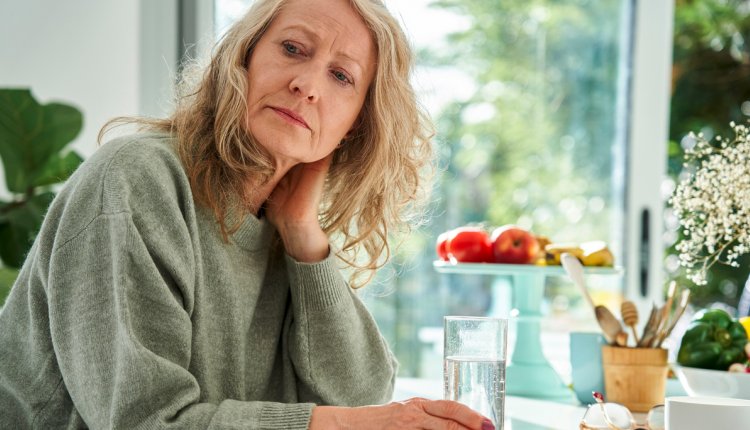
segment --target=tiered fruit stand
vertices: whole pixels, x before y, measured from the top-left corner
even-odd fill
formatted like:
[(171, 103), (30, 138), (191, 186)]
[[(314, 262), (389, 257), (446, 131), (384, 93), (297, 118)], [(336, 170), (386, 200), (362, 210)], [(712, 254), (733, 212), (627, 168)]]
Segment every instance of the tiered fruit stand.
[[(441, 261), (435, 261), (434, 266), (438, 273), (456, 274), (486, 275), (509, 278), (512, 286), (512, 302), (514, 319), (517, 324), (514, 349), (506, 370), (506, 393), (510, 395), (558, 401), (564, 403), (578, 404), (574, 394), (563, 381), (544, 356), (541, 343), (541, 309), (546, 276), (565, 276), (565, 270), (560, 266), (545, 266), (479, 263), (461, 263), (457, 264)], [(619, 275), (623, 270), (616, 268), (585, 268), (585, 275)]]

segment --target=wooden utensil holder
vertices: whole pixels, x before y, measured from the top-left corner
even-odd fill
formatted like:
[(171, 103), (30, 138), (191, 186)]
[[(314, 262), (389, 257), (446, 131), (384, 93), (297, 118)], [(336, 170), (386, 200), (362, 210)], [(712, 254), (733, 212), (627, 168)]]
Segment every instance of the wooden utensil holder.
[(664, 403), (668, 368), (667, 363), (667, 350), (660, 348), (638, 348), (618, 347), (606, 345), (602, 347), (602, 358), (606, 397), (606, 401), (622, 404), (633, 412), (646, 412), (655, 405)]

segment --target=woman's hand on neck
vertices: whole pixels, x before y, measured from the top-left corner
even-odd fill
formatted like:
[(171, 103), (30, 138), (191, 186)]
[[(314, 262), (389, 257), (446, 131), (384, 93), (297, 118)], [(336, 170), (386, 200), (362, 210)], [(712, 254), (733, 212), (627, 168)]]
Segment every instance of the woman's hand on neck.
[(309, 263), (321, 261), (329, 255), (329, 241), (319, 222), (319, 207), (322, 197), (325, 181), (333, 154), (328, 156), (315, 162), (297, 164), (284, 173), (280, 173), (267, 183), (263, 184), (256, 195), (269, 197), (265, 200), (266, 215), (279, 233), (284, 244), (287, 254), (299, 262), (305, 262)]

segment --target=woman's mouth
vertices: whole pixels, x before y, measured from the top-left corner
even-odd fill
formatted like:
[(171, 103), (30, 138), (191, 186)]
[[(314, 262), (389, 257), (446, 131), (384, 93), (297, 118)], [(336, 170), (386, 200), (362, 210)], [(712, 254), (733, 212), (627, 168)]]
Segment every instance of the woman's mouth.
[(302, 116), (291, 110), (283, 108), (275, 107), (271, 107), (272, 110), (283, 119), (291, 124), (299, 126), (310, 130), (309, 126)]

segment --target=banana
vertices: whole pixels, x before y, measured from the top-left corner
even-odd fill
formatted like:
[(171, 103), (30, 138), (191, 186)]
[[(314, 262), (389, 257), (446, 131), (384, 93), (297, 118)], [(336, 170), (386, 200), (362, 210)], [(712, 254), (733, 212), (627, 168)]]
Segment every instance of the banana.
[(575, 256), (580, 260), (583, 258), (583, 251), (576, 243), (552, 243), (545, 246), (545, 259), (547, 265), (561, 265), (560, 258), (563, 253), (567, 252)]
[(614, 256), (607, 246), (606, 242), (600, 241), (583, 242), (580, 246), (583, 252), (582, 256), (579, 258), (584, 266), (597, 266), (612, 267), (614, 264)]
[(544, 246), (544, 263), (547, 265), (560, 265), (560, 257), (563, 253), (567, 252), (578, 258), (584, 266), (595, 267), (612, 267), (614, 264), (614, 256), (604, 241), (591, 241), (584, 242), (579, 245), (574, 243), (549, 243)]

